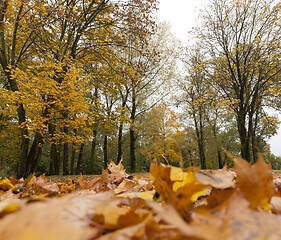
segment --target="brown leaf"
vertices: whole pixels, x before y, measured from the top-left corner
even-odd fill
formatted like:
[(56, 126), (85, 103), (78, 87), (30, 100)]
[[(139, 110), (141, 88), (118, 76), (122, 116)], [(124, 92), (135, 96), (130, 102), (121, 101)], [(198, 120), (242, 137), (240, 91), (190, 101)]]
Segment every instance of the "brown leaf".
[(126, 174), (125, 170), (121, 162), (121, 160), (117, 166), (112, 160), (108, 166), (108, 170), (113, 174)]
[(255, 164), (251, 166), (250, 163), (241, 158), (237, 158), (233, 159), (234, 163), (234, 170), (237, 174), (237, 185), (241, 190), (245, 197), (250, 203), (253, 208), (259, 207), (264, 208), (269, 208), (270, 201), (274, 193), (274, 188), (272, 172), (270, 164), (266, 164), (263, 159), (261, 155), (259, 155), (258, 160)]
[(134, 240), (151, 239), (160, 239), (156, 237), (161, 233), (161, 230), (159, 226), (154, 220), (153, 216), (150, 213), (145, 219), (145, 220), (138, 224), (124, 228), (121, 229), (105, 235), (97, 239), (100, 240), (114, 240), (118, 239), (127, 240), (136, 239)]
[(223, 169), (215, 170), (207, 172), (205, 171), (203, 172), (201, 171), (195, 174), (198, 181), (206, 185), (210, 185), (214, 187), (219, 189), (232, 188), (235, 186), (235, 180), (234, 182), (235, 177), (235, 173), (229, 170), (227, 170), (226, 165)]
[(5, 180), (1, 180), (0, 183), (0, 189), (5, 190), (3, 191), (7, 191), (12, 188), (13, 188), (13, 185), (9, 179), (3, 179)]
[(277, 214), (281, 214), (281, 197), (274, 197), (276, 196), (272, 197), (271, 202), (271, 209), (273, 213)]
[(108, 174), (108, 169), (102, 169), (101, 182), (105, 184), (108, 183), (108, 178), (109, 172)]
[(15, 213), (6, 216), (0, 220), (0, 233), (1, 239), (18, 240), (18, 239), (35, 240), (49, 240), (53, 239), (60, 240), (64, 239), (79, 240), (83, 240), (92, 238), (98, 235), (100, 231), (96, 228), (90, 227), (88, 222), (84, 222), (76, 216), (69, 214), (65, 209), (69, 209), (86, 220), (86, 215), (90, 213), (90, 208), (94, 198), (100, 196), (88, 195), (83, 196), (79, 195), (71, 194), (70, 195), (62, 198), (54, 198), (44, 201), (37, 202), (25, 205), (25, 206)]
[(197, 226), (193, 225), (192, 227), (188, 224), (184, 220), (176, 210), (173, 206), (169, 205), (168, 206), (164, 208), (159, 205), (159, 204), (152, 202), (148, 204), (154, 211), (155, 212), (157, 217), (159, 218), (171, 227), (178, 229), (181, 234), (186, 237), (200, 239), (212, 240), (217, 238), (213, 238), (213, 236), (217, 236), (219, 230), (202, 224), (200, 224)]
[[(248, 202), (240, 191), (236, 190), (234, 194), (228, 200), (224, 207), (219, 209), (211, 209), (207, 212), (208, 211), (203, 211), (195, 212), (193, 221), (190, 223), (190, 227), (194, 227), (197, 228), (201, 225), (206, 226), (213, 228), (213, 233), (215, 233), (214, 229), (219, 229), (219, 232), (213, 235), (210, 234), (211, 239), (233, 240), (242, 239), (259, 239), (263, 240), (270, 239), (281, 239), (281, 231), (280, 226), (281, 216), (277, 216), (263, 211), (259, 211), (253, 210)], [(201, 236), (203, 239), (207, 239), (202, 235)]]
[(179, 168), (168, 166), (160, 165), (162, 164), (156, 165), (152, 164), (150, 170), (153, 177), (156, 190), (158, 191), (165, 201), (165, 202), (174, 206), (186, 220), (189, 218), (189, 211), (193, 201), (196, 200), (200, 196), (205, 195), (208, 186), (201, 183), (196, 180), (195, 175), (198, 169), (194, 168), (189, 168), (185, 170)]
[(34, 182), (33, 187), (33, 189), (37, 190), (35, 191), (40, 191), (40, 193), (55, 193), (59, 192), (59, 191), (58, 187), (56, 183), (48, 183), (46, 182), (46, 178), (44, 177), (40, 177)]

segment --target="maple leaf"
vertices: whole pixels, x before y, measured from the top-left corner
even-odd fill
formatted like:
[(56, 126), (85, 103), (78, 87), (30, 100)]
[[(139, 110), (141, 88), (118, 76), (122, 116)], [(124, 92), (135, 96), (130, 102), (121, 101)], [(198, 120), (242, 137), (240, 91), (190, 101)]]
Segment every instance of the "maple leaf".
[(213, 170), (206, 172), (202, 172), (202, 171), (195, 174), (197, 180), (202, 183), (206, 185), (210, 185), (214, 187), (219, 189), (232, 188), (235, 186), (235, 182), (234, 180), (236, 176), (236, 175), (233, 171), (227, 170), (226, 165), (223, 169)]
[(273, 175), (272, 174), (271, 165), (265, 163), (263, 158), (260, 153), (257, 162), (253, 165), (241, 158), (233, 158), (234, 164), (234, 170), (237, 174), (237, 180), (236, 184), (241, 190), (245, 197), (250, 203), (253, 208), (259, 207), (269, 209), (270, 205), (270, 201), (274, 193)]
[(214, 229), (209, 231), (209, 237), (206, 238), (203, 233), (196, 236), (204, 239), (222, 239), (226, 240), (245, 239), (259, 239), (263, 240), (270, 239), (279, 239), (281, 235), (281, 230), (279, 224), (281, 217), (261, 211), (257, 211), (250, 207), (250, 203), (245, 198), (238, 188), (234, 193), (227, 201), (225, 205), (219, 209), (216, 208), (203, 211), (200, 209), (199, 211), (195, 211), (193, 215), (193, 220), (189, 226), (196, 229), (201, 225)]
[(0, 189), (4, 190), (5, 191), (9, 190), (9, 189), (13, 188), (13, 185), (9, 179), (3, 179), (5, 180), (1, 180), (0, 183)]
[(196, 168), (189, 168), (185, 170), (178, 168), (169, 166), (165, 166), (161, 164), (156, 165), (152, 163), (150, 169), (154, 182), (156, 190), (160, 193), (166, 203), (173, 205), (185, 218), (188, 218), (188, 212), (191, 206), (192, 202), (200, 196), (205, 195), (208, 188), (208, 186), (203, 184), (196, 180), (195, 174), (199, 170)]
[(59, 191), (58, 187), (56, 183), (47, 183), (46, 180), (45, 176), (40, 176), (33, 184), (33, 186), (32, 186), (34, 190), (39, 191), (42, 193), (58, 193)]
[(121, 160), (117, 166), (112, 160), (108, 166), (108, 170), (113, 174), (123, 174), (125, 175), (126, 173), (124, 168), (121, 162)]

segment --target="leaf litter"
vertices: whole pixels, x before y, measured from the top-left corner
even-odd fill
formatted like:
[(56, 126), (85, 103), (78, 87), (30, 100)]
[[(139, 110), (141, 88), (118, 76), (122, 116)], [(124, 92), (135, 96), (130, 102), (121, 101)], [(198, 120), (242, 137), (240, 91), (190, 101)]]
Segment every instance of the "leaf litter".
[(37, 178), (34, 174), (25, 179), (19, 179), (12, 178), (0, 180), (0, 235), (2, 240), (65, 239), (98, 239), (102, 240), (119, 239), (194, 239), (198, 240), (229, 239), (281, 239), (281, 184), (279, 179), (273, 180), (271, 166), (265, 163), (261, 155), (253, 166), (241, 158), (232, 158), (234, 165), (233, 171), (225, 167), (219, 170), (205, 171), (192, 167), (186, 169), (160, 164), (151, 164), (150, 175), (128, 175), (121, 163), (117, 165), (111, 162), (107, 169), (103, 170), (101, 176), (88, 180), (81, 176), (75, 181), (70, 179), (65, 182), (51, 182), (43, 175)]

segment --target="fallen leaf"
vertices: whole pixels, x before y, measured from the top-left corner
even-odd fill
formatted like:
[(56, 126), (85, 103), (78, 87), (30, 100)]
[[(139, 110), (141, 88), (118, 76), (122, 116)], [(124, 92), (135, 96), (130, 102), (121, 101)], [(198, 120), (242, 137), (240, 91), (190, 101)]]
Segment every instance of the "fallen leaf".
[(234, 164), (234, 170), (237, 174), (237, 181), (236, 185), (240, 188), (245, 197), (250, 203), (253, 208), (258, 207), (268, 209), (270, 208), (270, 201), (274, 193), (274, 189), (273, 178), (272, 172), (270, 164), (266, 164), (260, 153), (258, 160), (255, 164), (251, 166), (251, 164), (245, 160), (241, 158), (233, 158)]
[(14, 186), (9, 179), (3, 179), (5, 180), (1, 180), (0, 183), (0, 189), (4, 190), (5, 191), (6, 191), (14, 187)]
[(210, 185), (215, 188), (222, 189), (228, 188), (232, 188), (235, 186), (235, 182), (234, 180), (236, 175), (235, 174), (233, 171), (227, 170), (226, 166), (222, 169), (217, 170), (213, 170), (206, 172), (207, 171), (201, 172), (197, 172), (195, 175), (197, 180), (202, 183), (206, 185)]
[(153, 176), (156, 190), (160, 193), (166, 203), (173, 205), (180, 213), (185, 219), (189, 219), (189, 211), (193, 201), (194, 201), (200, 196), (205, 195), (207, 190), (208, 190), (208, 186), (205, 185), (196, 180), (195, 173), (199, 170), (195, 168), (189, 168), (185, 170), (178, 168), (169, 166), (165, 166), (161, 164), (156, 165), (152, 163), (151, 168), (151, 175)]

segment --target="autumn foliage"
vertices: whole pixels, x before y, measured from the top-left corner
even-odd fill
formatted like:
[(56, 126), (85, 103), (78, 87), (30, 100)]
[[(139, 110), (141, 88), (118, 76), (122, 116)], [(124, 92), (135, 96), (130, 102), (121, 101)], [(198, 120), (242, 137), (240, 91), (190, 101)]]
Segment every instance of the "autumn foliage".
[(26, 180), (11, 178), (1, 180), (0, 185), (1, 190), (0, 201), (0, 234), (3, 239), (135, 239), (257, 239), (277, 239), (281, 238), (280, 222), (281, 200), (279, 179), (273, 180), (271, 166), (265, 163), (261, 155), (257, 163), (252, 165), (240, 158), (234, 158), (234, 171), (225, 168), (218, 170), (204, 171), (194, 168), (183, 169), (168, 165), (156, 164), (151, 165), (150, 176), (144, 175), (129, 176), (121, 163), (117, 165), (111, 162), (101, 176), (88, 181), (82, 176), (76, 181), (70, 179), (64, 183), (50, 181), (43, 175), (38, 178), (31, 174)]

